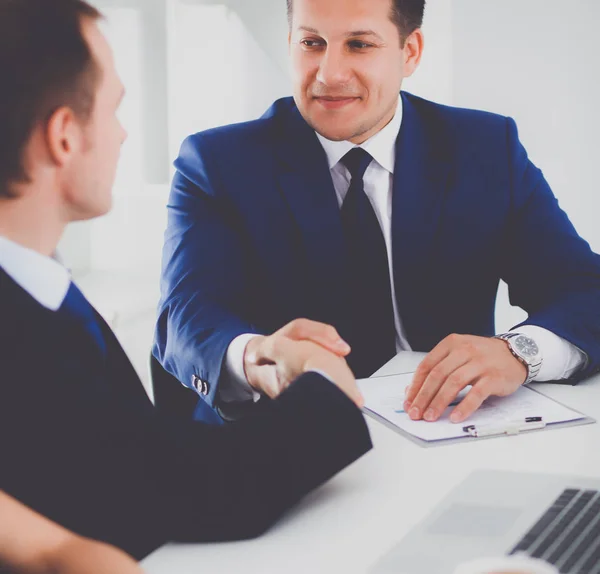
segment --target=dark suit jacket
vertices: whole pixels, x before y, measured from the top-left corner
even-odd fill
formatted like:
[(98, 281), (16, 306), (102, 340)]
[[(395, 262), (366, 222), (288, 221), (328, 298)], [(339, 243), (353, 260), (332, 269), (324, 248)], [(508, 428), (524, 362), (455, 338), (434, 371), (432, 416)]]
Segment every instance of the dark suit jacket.
[[(339, 209), (325, 152), (290, 98), (277, 101), (261, 120), (212, 130), (189, 137), (182, 146), (172, 187), (164, 253), (161, 300), (154, 351), (167, 370), (188, 386), (194, 373), (209, 383), (210, 393), (199, 396), (205, 407), (215, 407), (222, 361), (230, 342), (242, 332), (271, 333), (298, 316), (333, 324), (343, 336), (352, 339), (352, 311), (345, 299), (345, 286), (352, 280), (343, 240)], [(590, 359), (580, 378), (598, 371), (600, 364), (600, 259), (578, 235), (552, 193), (540, 170), (533, 165), (519, 141), (514, 120), (483, 112), (446, 107), (403, 93), (403, 121), (398, 139), (393, 194), (392, 225), (393, 264), (398, 308), (412, 350), (428, 352), (450, 333), (493, 336), (495, 301), (500, 278), (509, 283), (511, 302), (529, 312), (527, 323), (548, 329), (582, 349)]]
[(30, 507), (79, 534), (113, 543), (139, 559), (168, 541), (216, 541), (249, 538), (261, 534), (291, 505), (370, 449), (371, 445), (363, 415), (334, 384), (313, 373), (304, 375), (260, 416), (221, 427), (163, 417), (154, 409), (128, 359), (106, 324), (99, 318), (108, 349), (105, 358), (80, 324), (61, 313), (46, 310), (10, 279), (0, 267), (0, 487)]

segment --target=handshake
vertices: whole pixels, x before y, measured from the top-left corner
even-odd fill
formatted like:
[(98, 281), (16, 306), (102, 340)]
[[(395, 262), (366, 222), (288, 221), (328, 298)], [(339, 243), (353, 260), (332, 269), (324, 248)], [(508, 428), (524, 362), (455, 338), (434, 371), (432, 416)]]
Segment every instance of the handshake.
[(256, 336), (248, 342), (244, 354), (244, 372), (251, 387), (273, 399), (280, 395), (297, 378), (307, 371), (316, 371), (326, 376), (336, 385), (361, 409), (365, 403), (358, 388), (353, 374), (346, 362), (345, 358), (351, 350), (348, 344), (342, 340), (334, 327), (305, 319), (296, 319), (270, 336)]

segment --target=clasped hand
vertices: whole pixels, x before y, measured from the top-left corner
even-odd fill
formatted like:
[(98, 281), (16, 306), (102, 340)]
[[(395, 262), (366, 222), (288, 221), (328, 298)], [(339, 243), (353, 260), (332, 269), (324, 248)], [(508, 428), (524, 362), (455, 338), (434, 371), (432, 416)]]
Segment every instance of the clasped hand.
[(342, 340), (336, 330), (331, 326), (305, 319), (296, 319), (270, 336), (258, 336), (252, 339), (246, 347), (244, 357), (244, 369), (249, 384), (258, 391), (272, 398), (279, 396), (294, 380), (307, 371), (318, 371), (326, 375), (334, 383), (361, 409), (364, 404), (364, 400), (358, 388), (354, 377), (344, 358), (350, 351), (349, 345)]

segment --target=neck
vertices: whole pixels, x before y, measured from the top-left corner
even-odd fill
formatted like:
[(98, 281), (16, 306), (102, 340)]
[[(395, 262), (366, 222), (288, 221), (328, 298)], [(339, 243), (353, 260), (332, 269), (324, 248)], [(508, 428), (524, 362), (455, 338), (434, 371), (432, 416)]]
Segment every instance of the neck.
[(27, 188), (15, 189), (17, 196), (11, 199), (7, 198), (0, 198), (0, 235), (20, 245), (33, 250), (45, 256), (50, 256), (54, 253), (67, 223), (62, 216), (60, 208), (56, 201), (52, 201), (53, 195), (27, 186)]

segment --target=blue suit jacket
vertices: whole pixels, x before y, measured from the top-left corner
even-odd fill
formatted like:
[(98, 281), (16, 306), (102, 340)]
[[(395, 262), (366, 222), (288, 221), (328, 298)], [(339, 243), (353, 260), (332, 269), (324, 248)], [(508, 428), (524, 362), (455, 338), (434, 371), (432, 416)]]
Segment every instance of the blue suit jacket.
[(370, 449), (369, 435), (362, 414), (336, 386), (314, 373), (307, 373), (258, 417), (252, 417), (226, 427), (214, 427), (190, 420), (170, 419), (154, 409), (128, 359), (106, 324), (98, 317), (107, 349), (104, 356), (81, 324), (64, 313), (47, 311), (0, 270), (0, 488), (39, 512), (79, 534), (111, 543), (140, 559), (168, 541), (195, 542), (240, 539), (259, 535), (304, 495)]
[[(189, 137), (182, 145), (169, 203), (169, 221), (165, 240), (161, 299), (154, 352), (167, 370), (189, 386), (194, 374), (207, 383), (196, 416), (216, 421), (210, 410), (218, 404), (217, 387), (224, 357), (229, 343), (241, 333), (270, 333), (298, 316), (334, 324), (343, 336), (352, 329), (344, 288), (352, 278), (346, 257), (339, 210), (325, 152), (289, 97), (278, 101), (257, 121), (215, 129)], [(527, 323), (544, 327), (585, 350), (590, 360), (579, 378), (597, 371), (600, 364), (600, 257), (592, 252), (560, 208), (540, 170), (529, 161), (512, 119), (483, 112), (441, 106), (402, 92), (404, 115), (398, 140), (393, 193), (392, 228), (393, 267), (398, 308), (412, 350), (427, 352), (450, 333), (493, 336), (495, 301), (500, 278), (509, 283), (511, 302), (529, 312)]]

